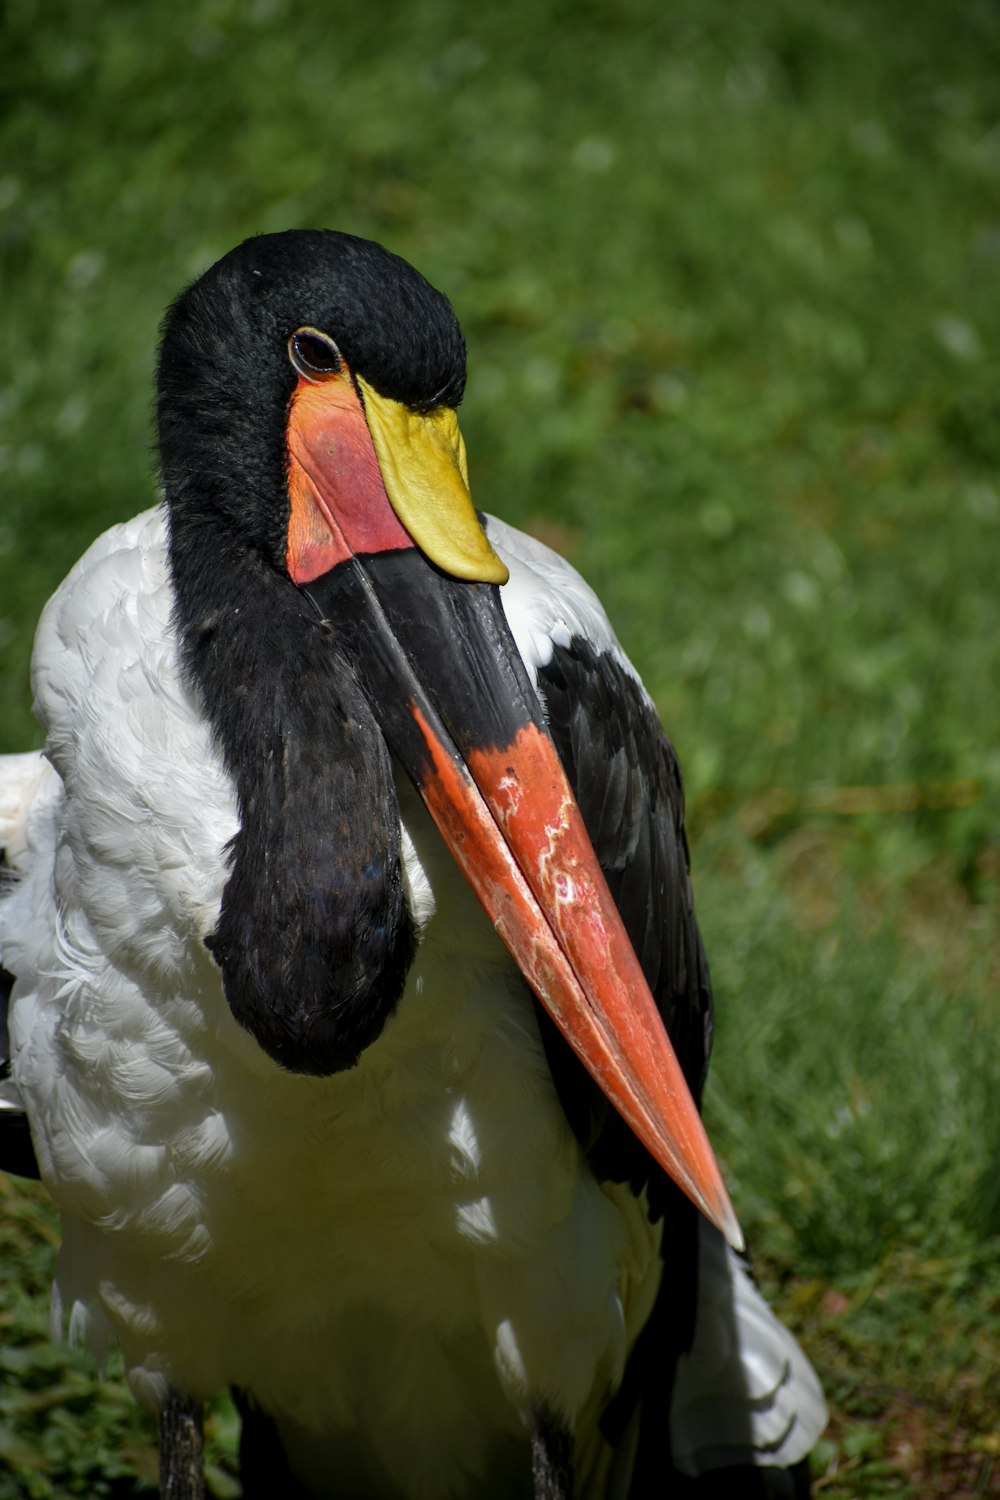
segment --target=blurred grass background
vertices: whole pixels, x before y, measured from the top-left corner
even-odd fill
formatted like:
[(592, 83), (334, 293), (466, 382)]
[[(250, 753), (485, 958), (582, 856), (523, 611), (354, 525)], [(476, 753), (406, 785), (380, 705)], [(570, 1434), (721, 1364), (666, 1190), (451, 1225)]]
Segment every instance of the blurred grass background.
[[(515, 0), (477, 10), (456, 0), (359, 5), (227, 0), (7, 0), (0, 43), (0, 424), (0, 749), (36, 744), (26, 679), (33, 626), (44, 599), (98, 531), (150, 504), (150, 386), (158, 319), (179, 287), (250, 232), (321, 224), (376, 238), (411, 260), (453, 298), (471, 349), (464, 422), (476, 502), (560, 546), (595, 585), (658, 703), (686, 767), (699, 910), (718, 990), (719, 1031), (706, 1109), (766, 1286), (817, 1362), (835, 1414), (816, 1458), (817, 1493), (836, 1498), (999, 1494), (1000, 1141), (997, 1076), (1000, 520), (1000, 11), (994, 4), (767, 0)], [(0, 1177), (0, 1498), (146, 1494), (156, 1472), (150, 1433), (115, 1376), (45, 1342), (46, 1298), (58, 1228), (43, 1194)], [(222, 1405), (212, 1421), (213, 1492), (234, 1497), (232, 1414)]]

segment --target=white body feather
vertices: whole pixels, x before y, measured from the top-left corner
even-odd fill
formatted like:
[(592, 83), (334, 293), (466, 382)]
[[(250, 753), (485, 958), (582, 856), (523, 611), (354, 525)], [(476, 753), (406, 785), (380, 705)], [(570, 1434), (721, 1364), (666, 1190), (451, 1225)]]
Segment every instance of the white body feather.
[[(162, 513), (150, 512), (100, 538), (53, 597), (38, 628), (33, 681), (50, 757), (9, 757), (0, 776), (0, 838), (22, 879), (0, 906), (0, 955), (17, 977), (11, 1019), (15, 1064), (44, 1178), (62, 1210), (64, 1238), (54, 1300), (55, 1321), (99, 1350), (120, 1342), (137, 1396), (155, 1405), (170, 1384), (197, 1396), (237, 1383), (275, 1414), (299, 1474), (322, 1496), (324, 1472), (365, 1495), (433, 1500), (516, 1491), (529, 1395), (576, 1420), (584, 1494), (604, 1493), (608, 1460), (594, 1420), (656, 1295), (659, 1237), (628, 1190), (597, 1186), (558, 1106), (527, 992), (410, 786), (400, 783), (407, 895), (422, 937), (397, 1014), (354, 1070), (325, 1080), (284, 1074), (233, 1021), (203, 939), (215, 928), (237, 814), (233, 789), (193, 697), (178, 676)], [(678, 1378), (674, 1419), (679, 1461), (693, 1473), (720, 1447), (746, 1460), (758, 1439), (746, 1398), (776, 1387), (788, 1398), (760, 1441), (773, 1442), (776, 1421), (789, 1428), (772, 1461), (789, 1463), (808, 1451), (822, 1425), (822, 1400), (798, 1347), (723, 1254), (705, 1252), (702, 1281), (705, 1332)], [(489, 534), (513, 572), (503, 596), (513, 632), (529, 670), (546, 661), (552, 641), (577, 629), (618, 652), (597, 599), (561, 558), (493, 521)], [(686, 1416), (712, 1398), (712, 1438)], [(781, 1382), (794, 1353), (808, 1378)], [(736, 1326), (753, 1331), (747, 1354)]]

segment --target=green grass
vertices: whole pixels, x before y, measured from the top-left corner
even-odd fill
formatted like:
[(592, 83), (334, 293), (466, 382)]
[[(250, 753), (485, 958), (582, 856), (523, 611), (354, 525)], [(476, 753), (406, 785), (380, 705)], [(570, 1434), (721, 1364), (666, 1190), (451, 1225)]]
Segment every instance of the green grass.
[[(148, 409), (157, 322), (171, 294), (244, 235), (320, 223), (382, 239), (451, 294), (470, 341), (470, 387), (462, 415), (477, 503), (556, 541), (596, 585), (655, 696), (687, 768), (699, 908), (719, 993), (719, 1031), (707, 1111), (768, 1285), (814, 1355), (836, 1415), (817, 1462), (823, 1496), (977, 1496), (999, 1485), (1000, 1116), (995, 1103), (1000, 848), (1000, 588), (1000, 15), (986, 0), (944, 7), (779, 0), (745, 8), (713, 0), (513, 0), (479, 14), (453, 0), (390, 6), (8, 0), (0, 46), (0, 286), (4, 334), (0, 357), (0, 738), (4, 749), (35, 743), (26, 684), (31, 632), (43, 599), (97, 531), (152, 502)], [(0, 1495), (139, 1494), (124, 1475), (150, 1476), (149, 1435), (113, 1382), (43, 1340), (53, 1221), (33, 1195), (5, 1195)], [(219, 1464), (232, 1434), (219, 1413)]]

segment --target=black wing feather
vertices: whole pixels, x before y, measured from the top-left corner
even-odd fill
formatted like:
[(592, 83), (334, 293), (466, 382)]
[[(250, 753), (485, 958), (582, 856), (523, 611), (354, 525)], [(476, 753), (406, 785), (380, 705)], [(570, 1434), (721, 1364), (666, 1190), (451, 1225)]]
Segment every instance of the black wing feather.
[(39, 1180), (40, 1172), (32, 1143), (28, 1119), (11, 1076), (9, 1035), (7, 1022), (9, 999), (14, 977), (0, 967), (0, 1170), (19, 1176)]
[[(595, 851), (695, 1099), (700, 1100), (711, 1048), (713, 1008), (709, 972), (694, 913), (684, 821), (683, 785), (677, 758), (642, 687), (615, 655), (599, 651), (578, 635), (566, 647), (554, 644), (551, 660), (538, 671), (538, 689), (555, 743), (576, 796)], [(664, 1275), (656, 1305), (631, 1354), (621, 1386), (606, 1410), (602, 1425), (610, 1442), (620, 1441), (641, 1397), (653, 1417), (641, 1429), (631, 1494), (644, 1495), (655, 1476), (669, 1471), (669, 1409), (677, 1356), (691, 1346), (697, 1287), (697, 1210), (653, 1160), (605, 1098), (539, 1006), (544, 1043), (560, 1101), (598, 1179), (629, 1183), (637, 1193), (645, 1189), (652, 1217), (664, 1219), (663, 1241)]]
[[(567, 648), (555, 644), (550, 662), (538, 671), (538, 688), (550, 728), (599, 860), (694, 1097), (699, 1100), (708, 1064), (712, 1029), (712, 1001), (709, 973), (694, 914), (684, 822), (683, 788), (677, 759), (640, 684), (616, 658), (576, 636)], [(648, 1187), (652, 1211), (662, 1213), (665, 1178), (580, 1065), (572, 1066), (546, 1036), (560, 1099), (586, 1148), (597, 1176)]]

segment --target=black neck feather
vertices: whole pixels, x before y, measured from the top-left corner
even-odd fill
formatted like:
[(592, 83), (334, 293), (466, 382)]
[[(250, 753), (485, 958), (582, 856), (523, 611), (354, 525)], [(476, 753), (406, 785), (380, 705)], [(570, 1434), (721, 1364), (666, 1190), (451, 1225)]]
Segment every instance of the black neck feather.
[(236, 248), (176, 300), (164, 323), (157, 396), (161, 467), (169, 511), (176, 619), (185, 664), (236, 786), (241, 821), (217, 930), (207, 942), (220, 965), (230, 1009), (276, 1061), (295, 1071), (324, 1074), (349, 1066), (380, 1031), (400, 996), (415, 943), (402, 886), (398, 808), (386, 743), (333, 633), (289, 580), (284, 565), (288, 512), (285, 425), (294, 378), (286, 343), (296, 327), (314, 326), (330, 334), (350, 366), (386, 395), (417, 408), (458, 404), (465, 379), (464, 343), (450, 304), (407, 264), (377, 245), (325, 230), (258, 237)]
[(381, 1030), (398, 1001), (413, 954), (414, 936), (404, 897), (400, 861), (399, 815), (390, 760), (384, 739), (331, 633), (296, 589), (250, 553), (227, 571), (225, 591), (208, 558), (179, 555), (173, 552), (177, 613), (185, 660), (236, 786), (242, 824), (231, 848), (231, 867), (216, 931), (206, 941), (222, 970), (225, 992), (232, 1012), (274, 1060), (292, 1071), (324, 1075), (350, 1066)]

